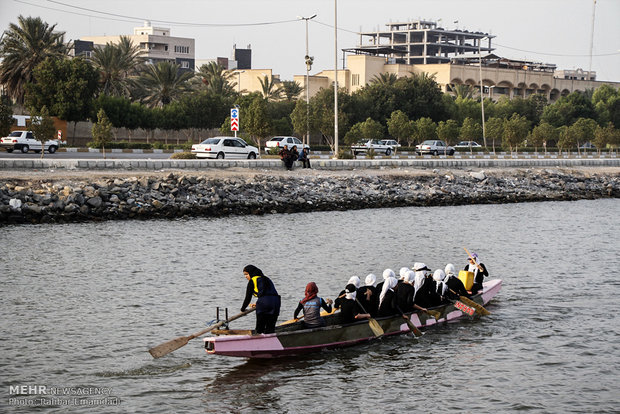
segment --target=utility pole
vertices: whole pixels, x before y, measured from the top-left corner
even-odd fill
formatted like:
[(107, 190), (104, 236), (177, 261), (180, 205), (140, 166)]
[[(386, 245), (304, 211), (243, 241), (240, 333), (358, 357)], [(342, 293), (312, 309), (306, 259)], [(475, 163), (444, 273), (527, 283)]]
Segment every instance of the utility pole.
[(334, 135), (335, 149), (334, 158), (338, 159), (338, 58), (337, 35), (337, 0), (334, 0), (334, 37), (335, 45), (334, 54), (335, 58), (334, 75)]

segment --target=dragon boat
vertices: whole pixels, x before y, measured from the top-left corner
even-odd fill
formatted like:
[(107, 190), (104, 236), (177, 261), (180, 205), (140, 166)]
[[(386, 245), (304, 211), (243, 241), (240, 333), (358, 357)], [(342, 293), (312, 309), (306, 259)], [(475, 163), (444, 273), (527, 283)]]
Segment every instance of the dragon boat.
[[(211, 331), (212, 336), (204, 338), (206, 352), (210, 354), (251, 358), (271, 358), (296, 355), (351, 346), (389, 336), (406, 334), (412, 331), (401, 315), (379, 318), (375, 318), (383, 331), (382, 336), (373, 331), (369, 320), (362, 320), (347, 324), (342, 324), (341, 315), (337, 312), (324, 317), (327, 323), (325, 327), (306, 329), (301, 321), (278, 326), (273, 334), (256, 334), (250, 330), (232, 330), (228, 329)], [(474, 317), (476, 309), (472, 305), (485, 305), (500, 291), (502, 283), (501, 279), (495, 279), (483, 283), (483, 290), (471, 297), (470, 306), (459, 300), (431, 309), (437, 318), (421, 311), (406, 314), (416, 328), (425, 328), (440, 323), (456, 320), (463, 317)]]

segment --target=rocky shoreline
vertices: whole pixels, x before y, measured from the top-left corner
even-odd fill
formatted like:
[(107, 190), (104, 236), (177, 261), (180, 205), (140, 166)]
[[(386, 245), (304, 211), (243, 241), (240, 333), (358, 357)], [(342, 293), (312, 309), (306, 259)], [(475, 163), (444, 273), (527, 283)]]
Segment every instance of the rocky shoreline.
[(620, 198), (620, 169), (612, 168), (601, 171), (589, 169), (546, 169), (500, 169), (483, 171), (441, 170), (424, 171), (394, 170), (372, 173), (357, 171), (337, 173), (281, 174), (261, 172), (215, 176), (202, 172), (178, 171), (155, 174), (133, 172), (134, 176), (59, 178), (22, 178), (10, 177), (0, 184), (0, 224), (21, 223), (52, 223), (136, 219), (164, 219), (187, 217), (218, 217), (230, 215), (250, 215), (408, 206), (434, 206), (609, 198)]

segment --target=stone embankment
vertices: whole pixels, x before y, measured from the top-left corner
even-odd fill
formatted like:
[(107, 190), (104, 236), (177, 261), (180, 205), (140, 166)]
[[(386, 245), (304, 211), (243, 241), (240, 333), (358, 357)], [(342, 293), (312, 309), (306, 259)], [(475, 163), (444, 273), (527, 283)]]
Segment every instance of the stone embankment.
[(192, 217), (214, 217), (233, 215), (264, 214), (408, 206), (432, 206), (588, 199), (620, 197), (620, 169), (613, 168), (606, 171), (592, 171), (585, 169), (521, 169), (481, 171), (463, 171), (435, 170), (418, 172), (395, 170), (385, 173), (372, 173), (364, 172), (296, 174), (290, 175), (263, 173), (216, 176), (198, 172), (176, 172), (157, 175), (148, 174), (113, 178), (82, 177), (70, 180), (9, 178), (0, 184), (0, 223), (33, 223)]

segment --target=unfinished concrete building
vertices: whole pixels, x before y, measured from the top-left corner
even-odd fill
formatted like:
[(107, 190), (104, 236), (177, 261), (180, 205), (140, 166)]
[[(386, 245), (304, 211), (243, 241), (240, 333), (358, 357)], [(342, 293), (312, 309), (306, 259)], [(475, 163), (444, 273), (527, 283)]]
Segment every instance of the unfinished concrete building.
[(438, 26), (436, 22), (418, 20), (418, 21), (391, 23), (386, 24), (388, 31), (361, 32), (359, 44), (356, 48), (346, 50), (354, 53), (375, 55), (379, 54), (388, 56), (390, 63), (405, 64), (426, 64), (449, 63), (451, 58), (464, 54), (481, 53), (485, 54), (494, 50), (491, 46), (491, 41), (495, 36), (481, 32), (471, 32), (467, 30), (447, 30)]

